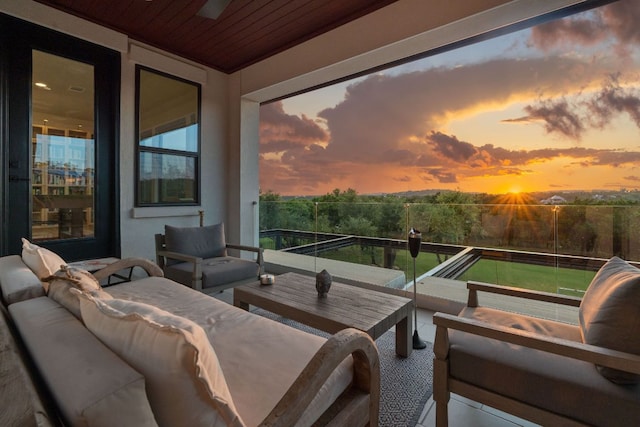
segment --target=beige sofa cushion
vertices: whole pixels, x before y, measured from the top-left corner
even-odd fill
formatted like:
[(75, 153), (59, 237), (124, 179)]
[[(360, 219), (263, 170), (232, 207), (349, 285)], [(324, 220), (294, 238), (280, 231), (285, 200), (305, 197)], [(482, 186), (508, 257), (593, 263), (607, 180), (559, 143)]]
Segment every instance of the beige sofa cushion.
[(17, 255), (11, 255), (0, 258), (0, 285), (4, 302), (7, 305), (28, 299), (44, 296), (45, 292), (41, 282), (28, 266), (24, 263), (21, 257)]
[(13, 337), (6, 317), (8, 314), (4, 308), (0, 306), (0, 426), (31, 426), (48, 427), (54, 425), (56, 418), (47, 412), (50, 402), (43, 401), (39, 395), (29, 373), (19, 347)]
[(159, 423), (168, 426), (244, 426), (237, 414), (215, 352), (202, 328), (188, 320), (143, 303), (116, 299), (100, 300), (83, 294), (80, 299), (82, 317), (87, 327), (115, 352), (145, 376), (149, 400)]
[[(326, 339), (301, 331), (230, 305), (215, 298), (205, 297), (199, 292), (164, 278), (152, 277), (104, 288), (116, 298), (129, 299), (147, 303), (188, 319), (202, 326), (215, 349), (236, 408), (247, 426), (259, 425), (291, 386), (308, 362), (326, 341)], [(296, 425), (303, 426), (311, 425), (350, 385), (353, 379), (353, 357), (347, 357), (331, 375), (306, 409), (302, 417)]]
[(127, 364), (102, 343), (76, 318), (66, 309), (48, 297), (40, 297), (9, 305), (9, 312), (32, 359), (60, 411), (65, 425), (77, 427), (98, 427), (129, 426), (152, 427), (157, 426), (146, 395), (144, 377)]
[(47, 277), (53, 274), (61, 268), (61, 266), (66, 265), (66, 262), (59, 256), (53, 252), (45, 248), (43, 248), (30, 242), (26, 239), (22, 237), (22, 258), (24, 262), (34, 273), (40, 279)]
[[(613, 257), (600, 269), (587, 289), (580, 306), (579, 317), (581, 334), (584, 342), (588, 344), (634, 354), (640, 355), (640, 270), (618, 257)], [(637, 384), (640, 380), (640, 376), (610, 368), (598, 367), (600, 373), (613, 382), (621, 384)]]

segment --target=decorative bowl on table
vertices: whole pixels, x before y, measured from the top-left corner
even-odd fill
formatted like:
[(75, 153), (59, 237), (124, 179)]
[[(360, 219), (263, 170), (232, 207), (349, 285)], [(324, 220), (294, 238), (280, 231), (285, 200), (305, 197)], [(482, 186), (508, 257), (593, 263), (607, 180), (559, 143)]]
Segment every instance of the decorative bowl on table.
[(275, 280), (275, 276), (271, 274), (263, 274), (261, 275), (260, 276), (260, 284), (263, 285), (270, 285), (274, 284)]

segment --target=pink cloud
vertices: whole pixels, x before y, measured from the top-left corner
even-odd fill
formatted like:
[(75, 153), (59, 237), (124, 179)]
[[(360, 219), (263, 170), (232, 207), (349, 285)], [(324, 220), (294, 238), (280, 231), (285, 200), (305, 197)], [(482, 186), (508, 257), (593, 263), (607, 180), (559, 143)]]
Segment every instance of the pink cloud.
[(310, 119), (304, 115), (300, 117), (295, 115), (285, 114), (283, 107), (282, 102), (275, 102), (261, 106), (260, 111), (260, 127), (261, 153), (272, 152), (280, 152), (298, 147), (304, 147), (316, 143), (326, 142), (328, 138), (327, 132)]
[[(261, 187), (283, 193), (293, 191), (299, 194), (319, 194), (327, 188), (359, 188), (354, 181), (373, 191), (384, 191), (386, 185), (415, 185), (417, 179), (430, 185), (434, 183), (451, 184), (473, 178), (504, 175), (515, 176), (531, 173), (533, 164), (568, 158), (585, 167), (601, 166), (616, 167), (640, 160), (639, 153), (579, 147), (512, 150), (492, 144), (480, 144), (471, 140), (465, 141), (443, 131), (449, 118), (476, 110), (480, 111), (488, 105), (508, 105), (516, 101), (531, 100), (519, 117), (504, 121), (514, 123), (538, 122), (548, 133), (559, 134), (577, 143), (588, 129), (607, 127), (613, 118), (627, 114), (640, 128), (640, 96), (632, 81), (618, 82), (633, 63), (597, 61), (575, 55), (549, 55), (535, 58), (500, 58), (455, 68), (440, 67), (398, 75), (374, 74), (347, 87), (344, 99), (334, 106), (321, 111), (318, 116), (326, 122), (326, 130), (309, 117), (286, 114), (280, 102), (261, 106), (261, 153), (279, 153), (282, 160), (260, 160)], [(614, 35), (618, 41), (637, 39), (639, 32), (630, 22), (639, 12), (625, 10), (631, 3), (638, 9), (637, 4), (623, 0), (590, 13), (596, 19), (576, 18), (549, 23), (531, 31), (534, 45), (550, 49), (559, 38), (586, 46)], [(594, 87), (607, 75), (618, 76), (606, 81), (595, 96), (584, 89)]]
[(589, 14), (581, 14), (576, 16), (550, 22), (533, 27), (531, 34), (531, 41), (533, 45), (547, 51), (558, 46), (567, 46), (579, 44), (585, 46), (593, 45), (609, 38), (613, 38), (617, 50), (621, 53), (627, 52), (627, 44), (640, 42), (640, 9), (637, 0), (620, 0), (613, 3), (594, 10)]
[(504, 123), (542, 122), (547, 133), (555, 133), (579, 142), (585, 132), (590, 128), (603, 129), (611, 123), (613, 119), (625, 112), (640, 129), (640, 91), (634, 87), (635, 81), (627, 82), (627, 88), (620, 84), (621, 73), (608, 76), (597, 93), (587, 95), (579, 94), (570, 102), (566, 97), (552, 98), (538, 101), (525, 107), (526, 116), (503, 120)]
[(595, 18), (590, 19), (585, 17), (577, 18), (572, 17), (560, 20), (556, 20), (533, 27), (531, 33), (531, 41), (536, 47), (547, 51), (559, 45), (567, 46), (577, 44), (588, 46), (593, 45), (600, 42), (606, 38), (608, 30), (604, 25), (599, 13)]

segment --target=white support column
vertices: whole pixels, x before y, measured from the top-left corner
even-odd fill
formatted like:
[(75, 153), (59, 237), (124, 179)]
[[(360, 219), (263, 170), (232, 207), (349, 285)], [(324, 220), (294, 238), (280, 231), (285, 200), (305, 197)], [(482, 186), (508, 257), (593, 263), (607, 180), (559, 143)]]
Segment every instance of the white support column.
[(237, 74), (230, 77), (229, 94), (229, 120), (230, 126), (228, 146), (228, 206), (225, 231), (229, 242), (257, 246), (259, 239), (258, 219), (259, 177), (258, 163), (259, 155), (259, 112), (260, 104), (241, 97), (241, 76)]

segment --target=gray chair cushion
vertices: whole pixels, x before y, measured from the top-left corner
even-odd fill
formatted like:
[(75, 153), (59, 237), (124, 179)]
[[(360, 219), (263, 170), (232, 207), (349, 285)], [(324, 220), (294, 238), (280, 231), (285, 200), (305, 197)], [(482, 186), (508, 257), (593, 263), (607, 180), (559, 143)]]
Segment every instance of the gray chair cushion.
[[(613, 383), (600, 375), (593, 364), (458, 331), (451, 331), (450, 336), (450, 376), (454, 378), (543, 409), (581, 421), (588, 425), (611, 426), (629, 425), (630, 420), (640, 420), (640, 385), (622, 386)], [(581, 342), (579, 327), (481, 307), (463, 309), (460, 316), (494, 324)]]
[[(588, 344), (625, 352), (640, 355), (640, 288), (640, 270), (617, 257), (613, 257), (599, 270), (589, 286), (581, 302), (579, 313), (580, 326), (583, 341)], [(640, 377), (636, 375), (609, 368), (598, 367), (600, 373), (610, 380), (620, 384), (635, 384), (640, 381)]]
[[(226, 256), (226, 244), (224, 232), (224, 223), (201, 227), (174, 227), (169, 225), (165, 225), (165, 242), (166, 250), (203, 258), (211, 258), (215, 257)], [(179, 261), (169, 259), (167, 263), (169, 265), (179, 263)]]
[[(259, 265), (254, 261), (233, 257), (226, 256), (206, 259), (202, 263), (202, 285), (203, 289), (216, 287), (243, 280), (252, 278), (257, 279), (259, 269)], [(190, 283), (193, 270), (193, 265), (190, 263), (179, 263), (165, 268), (165, 277), (181, 283)]]

